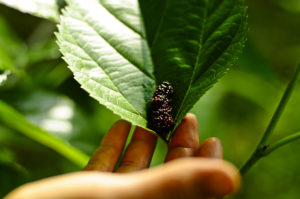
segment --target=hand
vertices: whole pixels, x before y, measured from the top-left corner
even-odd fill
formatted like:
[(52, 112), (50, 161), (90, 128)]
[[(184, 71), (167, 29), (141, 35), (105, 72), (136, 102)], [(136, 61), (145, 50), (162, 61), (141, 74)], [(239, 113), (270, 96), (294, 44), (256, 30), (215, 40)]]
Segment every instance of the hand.
[(53, 177), (24, 185), (14, 191), (7, 196), (7, 199), (34, 198), (134, 198), (154, 198), (158, 199), (179, 198), (195, 198), (200, 199), (224, 196), (237, 190), (240, 180), (239, 174), (236, 168), (230, 164), (222, 160), (222, 147), (220, 141), (216, 138), (209, 138), (199, 145), (198, 132), (198, 125), (196, 117), (192, 114), (187, 114), (178, 127), (170, 144), (168, 152), (166, 156), (166, 164), (156, 167), (152, 169), (148, 169), (157, 141), (157, 137), (141, 128), (137, 127), (129, 145), (126, 150), (119, 167), (115, 170), (115, 166), (120, 157), (127, 139), (130, 129), (130, 124), (122, 120), (115, 123), (104, 137), (100, 146), (93, 156), (85, 169), (85, 171)]

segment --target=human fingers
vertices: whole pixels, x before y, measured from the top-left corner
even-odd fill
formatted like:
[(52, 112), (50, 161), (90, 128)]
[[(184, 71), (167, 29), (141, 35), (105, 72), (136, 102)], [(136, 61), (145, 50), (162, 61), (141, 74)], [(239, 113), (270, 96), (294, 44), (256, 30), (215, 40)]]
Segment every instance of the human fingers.
[(143, 179), (140, 188), (136, 187), (139, 192), (135, 193), (141, 196), (146, 195), (146, 198), (192, 198), (203, 199), (221, 197), (236, 191), (240, 184), (240, 176), (236, 167), (229, 163), (222, 160), (203, 158), (185, 158), (175, 160), (159, 168), (153, 169), (153, 173), (147, 172), (144, 176), (140, 175)]
[(141, 198), (148, 199), (146, 198), (164, 199), (179, 198), (202, 199), (212, 197), (222, 197), (237, 190), (240, 183), (240, 176), (237, 169), (232, 165), (222, 160), (203, 158), (186, 158), (175, 160), (169, 163), (150, 170), (144, 170), (123, 175), (104, 172), (81, 172), (53, 177), (24, 185), (9, 194), (5, 199), (32, 198), (100, 198)]
[(81, 172), (71, 173), (48, 178), (23, 185), (14, 190), (5, 197), (5, 199), (52, 199), (56, 198), (63, 199), (68, 199), (72, 198), (81, 199), (89, 199), (91, 198), (96, 199), (119, 198), (130, 198), (126, 197), (128, 190), (130, 191), (133, 187), (130, 190), (130, 184), (132, 184), (132, 179), (124, 176), (114, 174), (114, 173), (94, 171), (83, 171)]
[(223, 157), (223, 151), (221, 142), (218, 138), (212, 137), (207, 139), (199, 146), (199, 147), (196, 153), (195, 152), (195, 156), (202, 157), (215, 158), (222, 159)]
[(122, 152), (124, 147), (130, 130), (131, 124), (123, 120), (119, 120), (121, 121), (116, 122), (111, 128), (105, 135), (99, 147), (91, 158), (84, 170), (110, 171), (111, 172), (113, 171), (118, 160)]
[(198, 147), (199, 145), (198, 126), (198, 122), (196, 117), (194, 114), (188, 113), (183, 119), (181, 123), (177, 128), (175, 131), (174, 135), (169, 146), (169, 148), (165, 161), (167, 162), (178, 158), (192, 156), (195, 151)]
[(140, 127), (136, 127), (132, 138), (131, 141), (126, 150), (123, 158), (120, 164), (119, 168), (117, 168), (116, 172), (122, 173), (126, 172), (130, 172), (143, 169), (149, 167), (155, 148), (157, 140), (157, 138), (155, 135)]

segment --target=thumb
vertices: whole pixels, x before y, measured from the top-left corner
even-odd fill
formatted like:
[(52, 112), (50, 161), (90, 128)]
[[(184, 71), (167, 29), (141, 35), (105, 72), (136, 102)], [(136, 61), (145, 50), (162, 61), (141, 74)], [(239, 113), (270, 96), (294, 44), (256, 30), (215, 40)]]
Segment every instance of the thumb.
[[(202, 158), (187, 158), (175, 160), (160, 167), (155, 168), (151, 171), (147, 172), (136, 173), (140, 185), (138, 190), (143, 196), (146, 192), (149, 198), (194, 198), (220, 197), (235, 192), (238, 188), (240, 184), (240, 176), (236, 167), (226, 161), (214, 159)], [(160, 193), (159, 196), (156, 193)]]

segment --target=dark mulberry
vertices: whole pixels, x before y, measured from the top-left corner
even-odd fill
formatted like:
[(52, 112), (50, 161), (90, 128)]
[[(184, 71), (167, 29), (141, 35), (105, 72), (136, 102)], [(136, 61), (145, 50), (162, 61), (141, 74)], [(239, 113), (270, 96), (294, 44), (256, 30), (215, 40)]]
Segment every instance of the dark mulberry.
[(171, 114), (172, 110), (171, 101), (172, 103), (173, 88), (170, 83), (165, 81), (159, 85), (158, 86), (153, 95), (151, 104), (150, 119), (149, 124), (150, 122), (150, 128), (152, 129), (163, 138), (165, 139), (169, 131), (173, 130), (173, 129), (175, 125), (174, 120)]

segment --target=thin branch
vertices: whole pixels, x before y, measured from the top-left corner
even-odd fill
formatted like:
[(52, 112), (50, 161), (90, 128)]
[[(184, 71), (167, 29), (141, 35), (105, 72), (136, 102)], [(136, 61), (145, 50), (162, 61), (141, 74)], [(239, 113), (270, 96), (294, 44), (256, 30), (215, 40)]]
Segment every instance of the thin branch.
[(286, 89), (282, 98), (265, 132), (264, 133), (262, 138), (255, 150), (250, 157), (242, 167), (241, 167), (240, 171), (243, 175), (244, 174), (262, 157), (263, 157), (265, 152), (268, 148), (267, 142), (268, 142), (271, 136), (272, 135), (276, 125), (281, 117), (282, 113), (286, 106), (288, 101), (289, 100), (294, 89), (299, 79), (300, 75), (300, 63), (295, 73)]
[(262, 147), (266, 145), (269, 140), (269, 139), (273, 132), (276, 125), (282, 114), (283, 110), (284, 110), (289, 99), (295, 87), (296, 86), (300, 76), (300, 63), (296, 71), (287, 88), (271, 120), (269, 124), (259, 145)]
[(29, 121), (20, 113), (12, 107), (4, 102), (5, 101), (0, 100), (0, 123), (2, 123), (8, 127), (15, 130), (16, 132), (20, 133), (33, 140), (57, 152), (72, 162), (80, 167), (84, 167), (88, 161), (89, 157), (84, 153), (78, 149), (70, 145), (66, 142), (58, 138), (53, 136), (49, 133), (38, 126), (33, 124)]
[(300, 132), (296, 132), (298, 133), (295, 133), (291, 135), (285, 137), (271, 145), (265, 150), (264, 154), (265, 156), (268, 155), (275, 150), (289, 143), (297, 140), (300, 139)]

